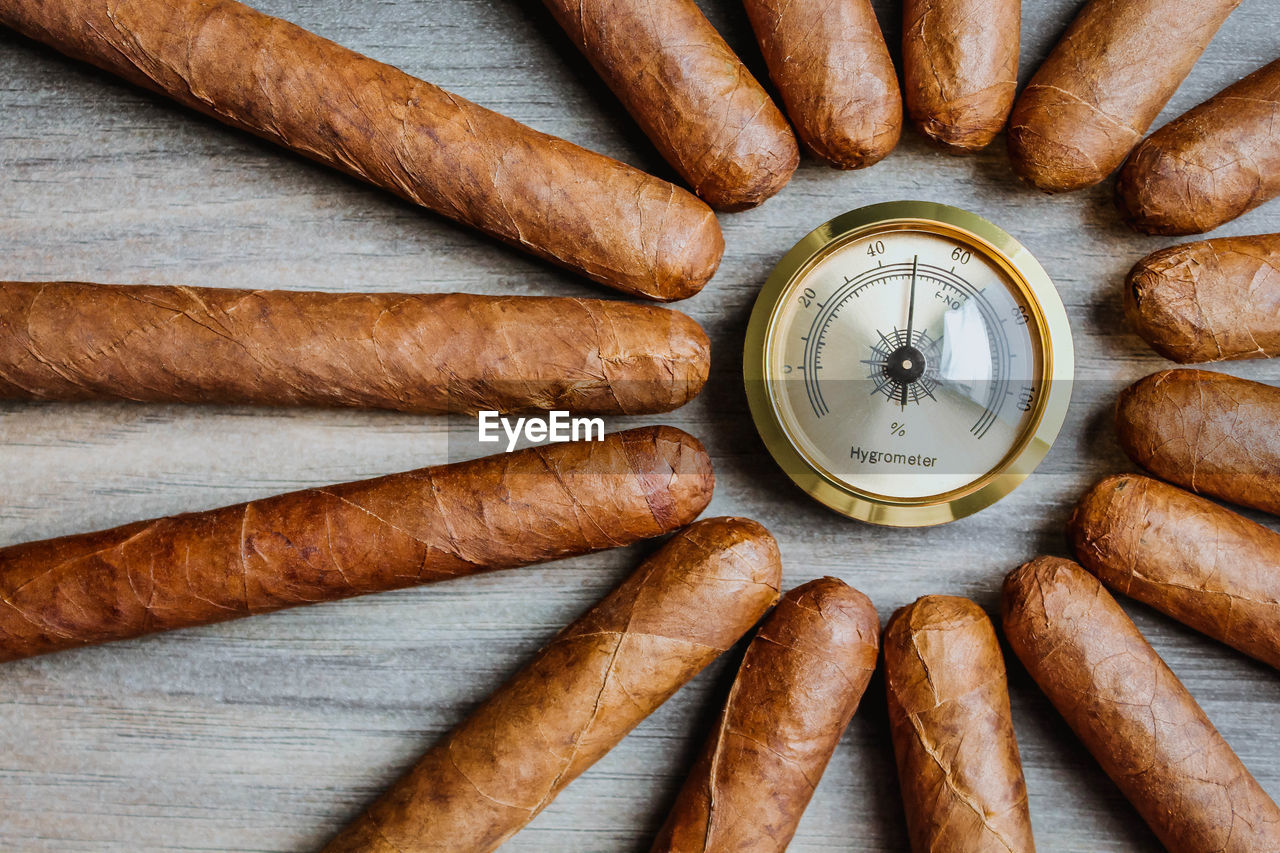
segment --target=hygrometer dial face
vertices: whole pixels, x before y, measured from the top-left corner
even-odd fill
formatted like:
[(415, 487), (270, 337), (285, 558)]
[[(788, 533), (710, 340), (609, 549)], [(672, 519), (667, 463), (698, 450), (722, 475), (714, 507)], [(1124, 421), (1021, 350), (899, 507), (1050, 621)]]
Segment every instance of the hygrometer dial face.
[[(753, 316), (746, 363), (750, 391), (754, 359), (762, 382), (752, 393), (753, 414), (766, 407), (770, 450), (784, 444), (787, 473), (818, 477), (843, 496), (825, 502), (851, 515), (891, 524), (928, 524), (961, 516), (997, 499), (1015, 486), (1001, 475), (1023, 477), (1048, 448), (1041, 427), (1055, 367), (1050, 325), (1040, 296), (1021, 265), (1033, 265), (1032, 278), (1044, 273), (1013, 239), (983, 222), (1011, 253), (969, 228), (982, 221), (947, 207), (903, 203), (889, 208), (928, 207), (937, 217), (899, 216), (814, 233), (779, 266)], [(1061, 314), (1056, 292), (1050, 299)], [(985, 498), (971, 498), (985, 488)]]

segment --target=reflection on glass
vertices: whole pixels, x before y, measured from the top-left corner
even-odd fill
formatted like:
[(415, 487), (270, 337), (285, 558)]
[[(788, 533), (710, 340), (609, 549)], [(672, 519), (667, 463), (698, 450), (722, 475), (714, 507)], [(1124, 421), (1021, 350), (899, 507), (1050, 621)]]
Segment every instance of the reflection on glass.
[(968, 301), (960, 308), (946, 311), (943, 316), (943, 332), (940, 362), (938, 371), (940, 380), (976, 402), (985, 405), (991, 379), (993, 362), (987, 327), (976, 302)]

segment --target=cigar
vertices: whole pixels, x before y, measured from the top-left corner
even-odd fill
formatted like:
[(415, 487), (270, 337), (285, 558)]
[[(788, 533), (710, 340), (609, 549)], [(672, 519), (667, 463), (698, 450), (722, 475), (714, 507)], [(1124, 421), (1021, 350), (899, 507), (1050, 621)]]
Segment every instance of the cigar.
[(85, 284), (66, 282), (0, 282), (0, 398), (59, 400), (121, 399), (148, 402), (371, 407), (417, 413), (560, 409), (593, 414), (629, 414), (670, 411), (700, 391), (709, 370), (709, 342), (700, 327), (685, 315), (661, 307), (600, 300), (542, 297), (336, 293)]
[(543, 0), (554, 17), (664, 157), (704, 200), (718, 209), (734, 211), (754, 207), (781, 189), (791, 178), (799, 159), (797, 142), (781, 112), (692, 0)]
[(866, 596), (834, 578), (820, 578), (794, 588), (785, 595), (749, 644), (725, 705), (651, 849), (651, 853), (781, 853), (790, 844), (809, 801), (859, 703), (877, 663), (880, 625), (875, 608)]
[(646, 427), (608, 435), (603, 441), (562, 443), (323, 488), (315, 488), (218, 509), (136, 523), (109, 530), (11, 546), (0, 550), (0, 661), (254, 615), (279, 609), (446, 580), (492, 570), (511, 568), (616, 547), (673, 531), (691, 522), (708, 503), (714, 483), (710, 462), (698, 440), (672, 427)]
[(866, 168), (882, 159), (894, 148), (900, 137), (903, 108), (897, 74), (870, 0), (744, 0), (744, 5), (770, 73), (798, 135), (807, 150), (832, 167), (846, 169)]
[(1003, 624), (1008, 642), (1036, 682), (1082, 742), (1171, 853), (1257, 853), (1280, 850), (1280, 810), (1254, 778), (1190, 694), (1097, 579), (1072, 561), (1042, 556), (1013, 571), (1006, 579), (1003, 591)]
[(623, 739), (633, 728), (703, 668), (737, 641), (777, 598), (781, 566), (776, 542), (763, 526), (744, 518), (717, 518), (698, 522), (675, 536), (602, 601), (557, 635), (529, 664), (492, 695), (328, 845), (323, 853), (426, 853), (430, 851), (492, 852), (527, 824), (570, 783)]
[(1117, 204), (1126, 221), (1136, 229), (1149, 234), (1182, 235), (1209, 232), (1280, 195), (1280, 136), (1274, 132), (1275, 115), (1280, 106), (1280, 59), (1261, 68), (1155, 132), (1133, 150), (1118, 177), (1116, 189)]
[(893, 614), (884, 636), (885, 678), (890, 726), (912, 850), (921, 853), (964, 851), (971, 853), (1034, 853), (1035, 848), (1028, 806), (1028, 798), (1012, 717), (1004, 663), (993, 625), (978, 605), (964, 598), (936, 595), (923, 597)]
[(1008, 127), (1009, 150), (1015, 173), (1045, 193), (1073, 191), (1098, 184), (1119, 167), (1192, 68), (1218, 29), (1242, 0), (1088, 0), (1014, 104)]
[(1280, 355), (1280, 233), (1219, 238), (1164, 248), (1139, 261), (1127, 276), (1125, 291), (1125, 315), (1133, 329), (1161, 355), (1183, 364), (1237, 359), (1268, 358)]
[(298, 27), (230, 0), (0, 0), (0, 24), (240, 129), (246, 130), (623, 292), (661, 300), (681, 299), (697, 292), (714, 273), (723, 250), (723, 239), (712, 211), (686, 191), (623, 164), (535, 130)]
[(921, 133), (951, 153), (970, 153), (986, 147), (1006, 124), (1015, 97), (1020, 46), (1021, 0), (905, 0), (903, 35), (904, 96), (907, 111)]
[(1273, 667), (1280, 669), (1280, 535), (1215, 503), (1159, 481), (1132, 473), (1105, 477), (1080, 500), (1068, 521), (1068, 534), (1080, 563), (1111, 589), (1134, 598)]
[(1280, 388), (1216, 372), (1185, 368), (1157, 372), (1125, 388), (1117, 399), (1115, 419), (1120, 446), (1133, 461), (1155, 475), (1192, 491), (1280, 515)]

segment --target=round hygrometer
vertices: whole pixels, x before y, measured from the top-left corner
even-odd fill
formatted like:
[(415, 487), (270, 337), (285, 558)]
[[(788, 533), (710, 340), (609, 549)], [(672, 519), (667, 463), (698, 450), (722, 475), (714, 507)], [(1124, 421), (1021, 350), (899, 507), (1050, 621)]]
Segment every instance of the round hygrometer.
[(815, 499), (844, 515), (882, 525), (923, 526), (955, 520), (987, 507), (1017, 487), (1046, 455), (1065, 418), (1074, 366), (1070, 329), (1060, 297), (1040, 263), (1008, 233), (974, 214), (950, 206), (921, 202), (892, 202), (844, 213), (810, 233), (784, 256), (762, 289), (750, 320), (744, 356), (744, 374), (752, 415), (768, 449), (791, 479)]

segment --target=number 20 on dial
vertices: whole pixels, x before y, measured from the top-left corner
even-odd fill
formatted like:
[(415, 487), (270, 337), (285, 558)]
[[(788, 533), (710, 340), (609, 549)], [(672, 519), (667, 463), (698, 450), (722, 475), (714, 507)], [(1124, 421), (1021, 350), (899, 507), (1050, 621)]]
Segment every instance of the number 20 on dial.
[(1041, 265), (1013, 237), (980, 217), (954, 207), (924, 202), (895, 202), (863, 208), (838, 216), (805, 237), (782, 259), (759, 294), (749, 325), (744, 356), (744, 374), (752, 415), (768, 449), (789, 476), (815, 499), (852, 518), (895, 526), (923, 526), (958, 519), (991, 505), (1019, 485), (1045, 456), (1065, 418), (1074, 366), (1070, 330), (1061, 300)]

